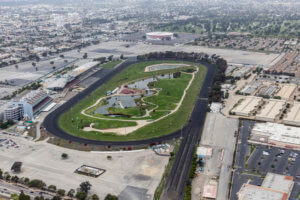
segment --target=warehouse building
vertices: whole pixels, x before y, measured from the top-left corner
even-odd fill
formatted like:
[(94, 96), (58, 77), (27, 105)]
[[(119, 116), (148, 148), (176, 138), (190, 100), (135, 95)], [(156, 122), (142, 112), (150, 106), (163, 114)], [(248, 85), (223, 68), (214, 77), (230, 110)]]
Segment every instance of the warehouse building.
[(292, 95), (295, 91), (297, 87), (297, 85), (293, 84), (287, 84), (283, 85), (279, 91), (276, 95), (276, 96), (280, 96), (282, 100), (283, 99), (288, 100)]
[(285, 106), (285, 101), (281, 100), (277, 100), (274, 99), (270, 100), (267, 103), (260, 112), (260, 113), (256, 115), (256, 119), (259, 120), (265, 121), (274, 122), (276, 118), (280, 113), (283, 108), (284, 104)]
[(241, 101), (238, 105), (230, 111), (236, 115), (242, 116), (249, 117), (252, 111), (258, 106), (262, 99), (263, 98), (259, 97), (250, 96), (248, 97), (243, 97), (245, 98), (238, 100)]
[(233, 71), (232, 76), (232, 77), (239, 78), (237, 77), (242, 77), (251, 71), (251, 68), (249, 67), (242, 67), (238, 70)]
[(278, 88), (277, 86), (273, 85), (268, 85), (270, 86), (266, 86), (262, 87), (258, 93), (258, 96), (265, 97), (271, 97), (277, 92)]
[(272, 173), (268, 173), (265, 178), (261, 186), (259, 186), (248, 184), (243, 184), (243, 185), (240, 190), (237, 194), (239, 200), (288, 200), (289, 197), (292, 191), (294, 184), (293, 177), (289, 176), (281, 175)]
[(296, 101), (291, 109), (292, 110), (288, 113), (286, 117), (283, 121), (285, 124), (291, 125), (300, 126), (300, 103), (297, 102)]
[(287, 148), (299, 150), (300, 148), (300, 128), (296, 127), (288, 126), (281, 124), (266, 122), (268, 123), (256, 123), (252, 129), (249, 141), (249, 143), (261, 144), (270, 146), (274, 146), (282, 148)]
[(251, 83), (246, 85), (240, 92), (241, 94), (246, 95), (250, 95), (254, 94), (254, 93), (262, 84), (259, 82), (253, 82)]
[(295, 102), (292, 108), (291, 107), (291, 111), (287, 114), (286, 118), (283, 121), (284, 124), (299, 126), (300, 126), (300, 103), (296, 102)]
[(225, 75), (226, 76), (230, 76), (237, 68), (238, 67), (234, 65), (230, 65), (226, 68)]

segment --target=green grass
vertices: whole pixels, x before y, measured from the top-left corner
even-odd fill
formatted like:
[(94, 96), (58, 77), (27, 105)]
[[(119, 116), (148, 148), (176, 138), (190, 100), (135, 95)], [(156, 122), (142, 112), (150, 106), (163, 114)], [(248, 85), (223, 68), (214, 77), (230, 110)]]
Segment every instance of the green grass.
[(106, 68), (113, 68), (122, 62), (122, 60), (114, 60), (116, 61), (111, 61), (101, 65), (101, 67)]
[[(144, 98), (145, 103), (150, 102), (147, 105), (139, 107), (127, 108), (123, 109), (119, 108), (108, 108), (109, 113), (114, 114), (122, 114), (126, 116), (117, 117), (117, 119), (127, 119), (138, 120), (135, 118), (129, 118), (135, 116), (139, 117), (145, 115), (146, 109), (150, 110), (156, 107), (152, 104), (159, 106), (155, 110), (156, 113), (152, 112), (150, 113), (150, 117), (138, 118), (139, 120), (152, 119), (156, 119), (160, 117), (169, 113), (164, 111), (170, 111), (176, 108), (176, 105), (180, 100), (183, 95), (183, 91), (187, 86), (192, 77), (191, 78), (191, 74), (182, 74), (180, 78), (168, 79), (161, 79), (156, 82), (153, 82), (153, 88), (161, 89), (158, 95), (154, 95)], [(97, 113), (92, 112), (97, 109), (102, 104), (98, 104), (98, 105), (94, 107), (89, 109), (87, 113), (94, 116), (108, 118), (112, 117), (102, 115)]]
[(162, 88), (158, 95), (148, 96), (150, 97), (145, 98), (145, 101), (153, 103), (159, 106), (156, 110), (172, 110), (176, 108), (176, 102), (177, 104), (180, 100), (183, 94), (184, 89), (186, 88), (191, 78), (191, 74), (181, 74), (181, 78), (167, 79), (163, 79), (157, 82), (154, 82), (154, 84), (153, 88)]
[(125, 108), (124, 109), (120, 108), (114, 108), (112, 107), (108, 108), (109, 113), (114, 114), (121, 114), (129, 116), (142, 116), (146, 114), (146, 111), (145, 110), (147, 106), (143, 107), (142, 105), (139, 109), (139, 107), (135, 107)]
[(254, 151), (256, 147), (255, 146), (255, 145), (251, 145), (250, 148), (250, 156)]
[[(115, 120), (104, 120), (96, 119), (82, 115), (80, 112), (87, 107), (92, 105), (101, 97), (105, 96), (107, 90), (112, 90), (116, 87), (134, 80), (142, 79), (150, 76), (176, 72), (188, 67), (184, 67), (180, 69), (165, 70), (153, 72), (144, 72), (144, 68), (149, 65), (163, 63), (167, 63), (166, 61), (149, 61), (147, 62), (139, 63), (131, 65), (115, 76), (109, 81), (76, 105), (70, 110), (63, 114), (59, 119), (59, 124), (62, 129), (70, 134), (80, 137), (96, 140), (119, 141), (126, 141), (146, 139), (157, 137), (168, 134), (180, 129), (181, 127), (185, 125), (188, 120), (193, 108), (198, 94), (201, 88), (206, 72), (206, 68), (201, 65), (197, 65), (199, 67), (199, 71), (195, 76), (193, 83), (187, 92), (187, 93), (182, 105), (177, 112), (157, 122), (148, 125), (141, 128), (136, 131), (124, 136), (117, 135), (112, 133), (86, 132), (80, 129), (82, 127), (90, 123), (94, 123), (103, 128), (116, 128), (118, 127), (134, 125), (136, 122), (127, 122)], [(156, 112), (150, 114), (155, 118), (160, 116), (166, 112)], [(79, 122), (78, 129), (75, 120), (77, 117)], [(169, 61), (168, 63), (181, 63), (177, 61)], [(193, 63), (187, 63), (195, 66), (197, 66)]]

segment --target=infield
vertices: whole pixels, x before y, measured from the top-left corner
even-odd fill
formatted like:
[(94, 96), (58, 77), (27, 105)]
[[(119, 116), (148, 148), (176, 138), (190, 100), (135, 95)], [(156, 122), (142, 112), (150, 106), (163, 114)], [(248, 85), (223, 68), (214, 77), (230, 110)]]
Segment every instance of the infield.
[[(68, 133), (79, 137), (96, 140), (117, 141), (125, 141), (147, 139), (164, 135), (171, 133), (179, 129), (186, 124), (192, 110), (206, 73), (206, 67), (195, 63), (173, 61), (149, 61), (135, 64), (129, 66), (95, 91), (68, 111), (63, 114), (59, 119), (59, 124), (62, 129)], [(156, 71), (145, 72), (145, 69), (148, 65), (167, 64), (178, 64), (182, 65), (181, 67)], [(117, 99), (113, 102), (107, 103), (113, 98), (130, 98), (136, 94), (140, 94), (137, 98), (131, 99), (129, 105), (136, 103), (134, 106), (123, 106), (128, 102), (121, 99)], [(106, 105), (110, 105), (104, 109), (108, 113), (97, 113), (96, 110)], [(107, 91), (113, 91), (118, 88), (115, 94), (107, 95)], [(152, 80), (143, 85), (143, 81), (152, 79)], [(142, 85), (149, 88), (138, 88)]]

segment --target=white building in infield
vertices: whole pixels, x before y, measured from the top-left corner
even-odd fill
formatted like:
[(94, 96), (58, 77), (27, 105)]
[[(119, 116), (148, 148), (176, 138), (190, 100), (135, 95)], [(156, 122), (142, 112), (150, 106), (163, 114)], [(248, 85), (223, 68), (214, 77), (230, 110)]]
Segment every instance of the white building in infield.
[(148, 32), (150, 33), (146, 33), (146, 39), (149, 40), (172, 40), (174, 38), (174, 34), (169, 32)]
[(288, 126), (281, 124), (266, 122), (268, 123), (256, 123), (252, 129), (250, 138), (249, 143), (257, 143), (266, 145), (282, 147), (283, 148), (300, 149), (300, 128), (296, 127)]

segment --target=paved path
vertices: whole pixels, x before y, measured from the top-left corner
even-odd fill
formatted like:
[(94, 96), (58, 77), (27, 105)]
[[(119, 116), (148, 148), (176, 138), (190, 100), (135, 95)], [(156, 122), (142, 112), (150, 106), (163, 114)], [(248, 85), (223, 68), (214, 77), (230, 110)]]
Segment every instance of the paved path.
[[(108, 81), (118, 73), (119, 73), (127, 67), (131, 65), (141, 61), (128, 60), (120, 65), (119, 67), (113, 70), (107, 74), (101, 79), (94, 83), (89, 87), (83, 91), (79, 93), (68, 101), (53, 111), (48, 115), (44, 121), (43, 125), (48, 132), (60, 138), (67, 140), (86, 144), (101, 145), (127, 146), (136, 145), (148, 144), (170, 140), (174, 138), (182, 136), (181, 130), (176, 131), (168, 135), (165, 135), (155, 138), (133, 141), (103, 141), (87, 139), (78, 137), (70, 134), (62, 130), (58, 124), (58, 120), (61, 115), (75, 105), (80, 101), (93, 92), (103, 84)], [(202, 64), (207, 67), (208, 71), (206, 75), (206, 78), (203, 84), (202, 93), (207, 92), (207, 97), (211, 87), (208, 87), (206, 82), (214, 77), (214, 66), (203, 62), (195, 62)], [(207, 106), (208, 105), (204, 105), (205, 109), (201, 109), (205, 114)], [(199, 109), (199, 106), (195, 106), (194, 111)]]
[[(135, 126), (117, 128), (103, 129), (98, 129), (91, 127), (93, 126), (87, 127), (86, 127), (82, 130), (87, 131), (94, 131), (104, 133), (115, 133), (119, 135), (126, 135), (135, 131), (149, 124), (151, 124), (158, 121), (163, 119), (175, 113), (180, 107), (186, 95), (187, 91), (190, 87), (193, 81), (194, 81), (195, 75), (199, 71), (198, 67), (197, 67), (195, 72), (192, 73), (192, 77), (187, 86), (184, 90), (183, 94), (180, 100), (177, 104), (176, 108), (169, 113), (155, 120), (134, 120), (116, 119), (101, 117), (97, 117), (86, 113), (87, 110), (96, 106), (104, 99), (108, 97), (105, 97), (103, 97), (97, 100), (93, 105), (88, 107), (81, 111), (81, 114), (92, 118), (104, 120), (114, 120), (126, 122), (135, 122), (138, 124)], [(120, 90), (118, 91), (121, 91), (124, 86), (128, 84), (128, 83), (122, 85)], [(115, 94), (110, 96), (109, 97), (113, 97), (119, 94)], [(157, 96), (158, 94), (159, 90), (156, 94)], [(149, 112), (147, 112), (148, 114), (149, 116)], [(153, 110), (156, 108), (152, 109)]]

